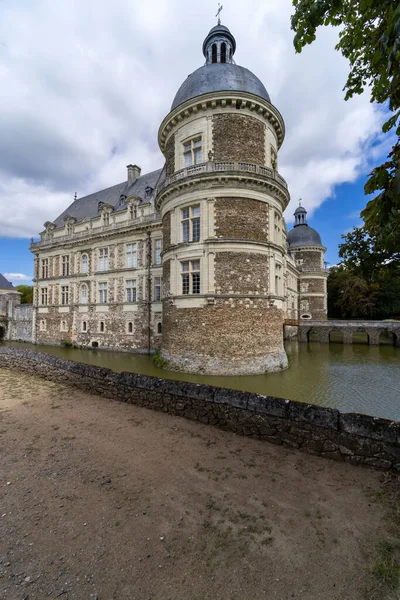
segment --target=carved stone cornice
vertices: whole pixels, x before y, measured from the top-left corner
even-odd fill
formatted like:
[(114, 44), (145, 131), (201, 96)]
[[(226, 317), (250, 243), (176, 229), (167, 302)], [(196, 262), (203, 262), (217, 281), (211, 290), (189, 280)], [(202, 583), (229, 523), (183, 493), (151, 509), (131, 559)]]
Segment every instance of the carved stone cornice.
[(175, 126), (195, 114), (212, 110), (218, 107), (224, 108), (231, 107), (238, 111), (246, 109), (265, 118), (273, 127), (277, 136), (279, 149), (283, 142), (285, 134), (285, 126), (283, 118), (279, 111), (272, 104), (258, 96), (249, 93), (241, 92), (213, 92), (191, 99), (180, 105), (166, 116), (161, 124), (159, 129), (158, 140), (161, 151), (165, 154), (165, 146), (168, 136)]

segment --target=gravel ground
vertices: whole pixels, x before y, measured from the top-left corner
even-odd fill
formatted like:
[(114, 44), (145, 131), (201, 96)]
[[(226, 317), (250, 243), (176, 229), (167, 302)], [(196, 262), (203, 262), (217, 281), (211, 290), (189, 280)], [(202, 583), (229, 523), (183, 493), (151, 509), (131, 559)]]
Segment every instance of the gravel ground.
[(393, 538), (382, 497), (383, 474), (370, 470), (358, 468), (227, 433), (197, 423), (83, 393), (78, 390), (2, 368), (0, 372), (0, 598), (22, 600), (46, 598), (116, 600), (240, 600), (246, 599), (361, 600), (368, 597), (377, 542)]

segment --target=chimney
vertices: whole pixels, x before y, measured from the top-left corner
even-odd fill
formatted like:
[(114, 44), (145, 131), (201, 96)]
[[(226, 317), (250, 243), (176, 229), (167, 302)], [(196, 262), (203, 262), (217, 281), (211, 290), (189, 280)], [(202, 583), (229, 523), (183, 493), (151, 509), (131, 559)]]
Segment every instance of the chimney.
[(139, 177), (140, 177), (141, 172), (141, 168), (139, 166), (131, 164), (127, 166), (128, 172), (128, 183), (131, 184)]

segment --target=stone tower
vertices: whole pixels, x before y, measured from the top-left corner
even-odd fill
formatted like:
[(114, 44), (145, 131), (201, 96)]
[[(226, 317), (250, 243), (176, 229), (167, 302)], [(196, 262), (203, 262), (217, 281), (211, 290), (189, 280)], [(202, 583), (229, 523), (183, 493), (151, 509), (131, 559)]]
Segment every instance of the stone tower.
[(324, 254), (326, 249), (322, 244), (321, 238), (318, 232), (307, 224), (307, 212), (304, 207), (299, 206), (294, 213), (295, 219), (295, 224), (293, 229), (288, 233), (287, 240), (289, 247), (289, 251), (296, 263), (297, 268), (300, 272), (299, 283), (299, 319), (327, 320), (327, 272), (324, 266)]
[(215, 374), (247, 374), (281, 370), (288, 366), (283, 344), (285, 247), (282, 214), (290, 199), (286, 183), (278, 173), (278, 151), (284, 139), (284, 122), (260, 80), (249, 70), (233, 63), (237, 42), (227, 27), (218, 24), (208, 34), (202, 47), (206, 63), (189, 76), (179, 89), (168, 114), (159, 128), (159, 144), (166, 160), (165, 179), (158, 186), (156, 206), (163, 218), (163, 335), (161, 351), (170, 368), (189, 372)]

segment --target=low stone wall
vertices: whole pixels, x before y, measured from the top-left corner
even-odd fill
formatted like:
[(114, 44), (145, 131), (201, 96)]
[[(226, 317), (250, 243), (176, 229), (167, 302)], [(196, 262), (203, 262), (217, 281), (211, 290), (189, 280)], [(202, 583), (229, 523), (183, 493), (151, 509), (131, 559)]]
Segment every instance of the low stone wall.
[(0, 347), (0, 367), (14, 369), (37, 375), (50, 380), (75, 386), (82, 390), (117, 400), (183, 417), (256, 439), (296, 448), (301, 451), (357, 465), (368, 465), (376, 468), (400, 472), (400, 423), (385, 420), (359, 414), (343, 414), (333, 409), (272, 397), (203, 385), (144, 376), (132, 373), (115, 373), (111, 370), (73, 362), (36, 352), (8, 347)]

